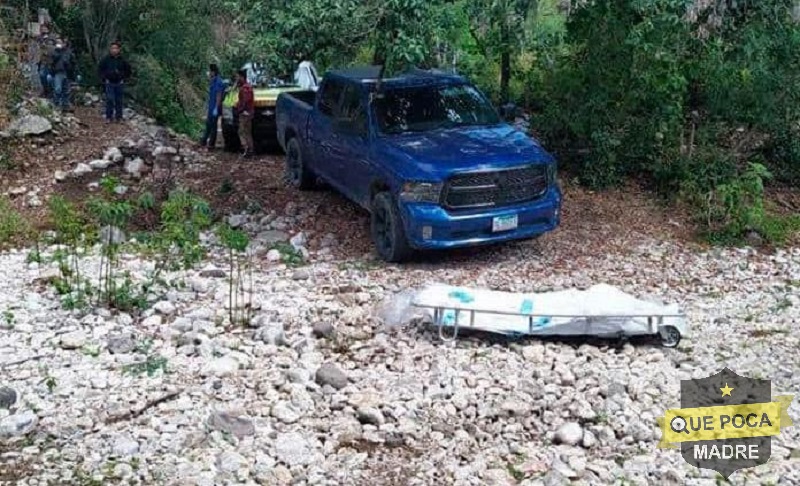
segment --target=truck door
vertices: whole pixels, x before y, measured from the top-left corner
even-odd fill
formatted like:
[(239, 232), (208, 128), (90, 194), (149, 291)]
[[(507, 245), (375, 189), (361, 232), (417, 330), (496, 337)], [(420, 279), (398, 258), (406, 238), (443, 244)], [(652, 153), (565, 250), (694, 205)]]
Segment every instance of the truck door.
[(341, 183), (345, 195), (355, 202), (364, 205), (369, 205), (369, 186), (372, 179), (372, 169), (369, 163), (369, 138), (366, 97), (364, 90), (358, 84), (348, 84), (344, 91), (339, 115), (335, 119), (333, 129), (336, 133), (339, 149), (334, 162), (334, 168)]
[(334, 172), (332, 166), (334, 157), (334, 148), (338, 145), (334, 139), (336, 135), (332, 129), (332, 123), (339, 110), (341, 97), (344, 89), (344, 83), (336, 78), (325, 80), (320, 89), (320, 94), (316, 102), (316, 109), (312, 110), (308, 131), (308, 136), (311, 159), (310, 168), (319, 176), (332, 184)]

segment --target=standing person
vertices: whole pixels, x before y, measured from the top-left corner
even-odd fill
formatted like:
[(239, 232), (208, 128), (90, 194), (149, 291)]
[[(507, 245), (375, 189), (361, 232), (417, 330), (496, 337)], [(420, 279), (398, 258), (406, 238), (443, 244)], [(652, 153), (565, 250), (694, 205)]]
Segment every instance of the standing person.
[(108, 123), (114, 121), (118, 122), (122, 121), (123, 115), (123, 107), (124, 85), (125, 81), (130, 77), (131, 71), (130, 66), (127, 62), (121, 55), (121, 45), (117, 42), (113, 42), (110, 47), (110, 53), (100, 62), (99, 69), (100, 78), (104, 84), (106, 97), (106, 109), (105, 116)]
[(47, 99), (50, 95), (49, 82), (50, 72), (49, 68), (50, 62), (50, 57), (54, 43), (54, 40), (50, 34), (49, 25), (43, 23), (40, 28), (40, 32), (35, 44), (35, 55), (36, 70), (39, 80), (41, 88), (41, 96)]
[(233, 111), (238, 115), (238, 130), (241, 143), (244, 149), (242, 155), (244, 157), (249, 157), (253, 155), (254, 151), (254, 143), (252, 129), (252, 125), (255, 108), (254, 101), (254, 94), (252, 86), (248, 83), (247, 70), (242, 69), (238, 71), (237, 75), (238, 97), (238, 102)]
[(52, 70), (53, 82), (53, 99), (55, 106), (64, 110), (69, 110), (69, 81), (73, 68), (74, 61), (72, 51), (66, 43), (59, 40), (56, 44), (53, 56)]
[(216, 146), (216, 141), (218, 129), (218, 122), (221, 114), (223, 94), (225, 90), (225, 84), (220, 75), (218, 66), (212, 63), (209, 67), (209, 96), (205, 131), (200, 144), (212, 151)]

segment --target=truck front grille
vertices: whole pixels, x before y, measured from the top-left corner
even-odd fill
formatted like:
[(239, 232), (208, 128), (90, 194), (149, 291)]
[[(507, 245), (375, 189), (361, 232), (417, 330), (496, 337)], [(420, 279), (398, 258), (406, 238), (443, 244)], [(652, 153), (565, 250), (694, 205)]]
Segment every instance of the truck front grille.
[(545, 193), (548, 187), (547, 174), (547, 166), (542, 164), (498, 171), (470, 173), (455, 175), (447, 182), (444, 192), (444, 198), (445, 206), (450, 209), (461, 209), (487, 207), (499, 207), (531, 201), (537, 199)]

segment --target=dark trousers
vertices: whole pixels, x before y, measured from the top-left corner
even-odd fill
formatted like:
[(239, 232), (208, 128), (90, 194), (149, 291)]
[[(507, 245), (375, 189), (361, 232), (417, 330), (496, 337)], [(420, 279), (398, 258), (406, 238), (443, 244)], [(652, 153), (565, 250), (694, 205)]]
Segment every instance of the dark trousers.
[(60, 108), (65, 109), (69, 107), (70, 101), (69, 88), (70, 90), (70, 82), (66, 74), (67, 73), (56, 73), (53, 77), (53, 100), (56, 106)]
[(43, 94), (46, 96), (49, 96), (51, 92), (51, 74), (49, 69), (45, 66), (40, 66), (38, 72)]
[(121, 120), (123, 116), (123, 99), (124, 91), (122, 83), (105, 83), (106, 107), (105, 116), (107, 120)]
[(219, 116), (213, 116), (209, 113), (206, 120), (205, 129), (203, 136), (201, 140), (201, 145), (207, 146), (212, 148), (216, 146), (216, 142), (218, 130), (218, 124)]

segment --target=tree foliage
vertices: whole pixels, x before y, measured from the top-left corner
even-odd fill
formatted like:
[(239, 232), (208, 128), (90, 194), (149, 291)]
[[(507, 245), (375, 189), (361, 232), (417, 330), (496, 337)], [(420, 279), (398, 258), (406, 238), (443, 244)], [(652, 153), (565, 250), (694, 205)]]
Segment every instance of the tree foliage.
[[(83, 44), (85, 58), (96, 62), (110, 39), (120, 37), (137, 70), (134, 95), (162, 121), (188, 129), (197, 118), (203, 95), (205, 66), (213, 59), (229, 72), (251, 59), (264, 64), (273, 76), (289, 78), (299, 60), (311, 60), (322, 70), (354, 64), (383, 63), (391, 73), (413, 66), (453, 68), (472, 79), (497, 102), (515, 101), (533, 110), (534, 130), (585, 183), (597, 187), (617, 184), (629, 177), (641, 178), (666, 195), (689, 201), (707, 214), (715, 194), (758, 186), (748, 182), (768, 174), (778, 181), (800, 183), (800, 2), (793, 0), (315, 0), (79, 0), (70, 8), (53, 7), (62, 26)], [(56, 4), (55, 0), (35, 2), (29, 4)], [(753, 172), (762, 163), (769, 171)], [(726, 198), (730, 201), (747, 201), (753, 198)]]

